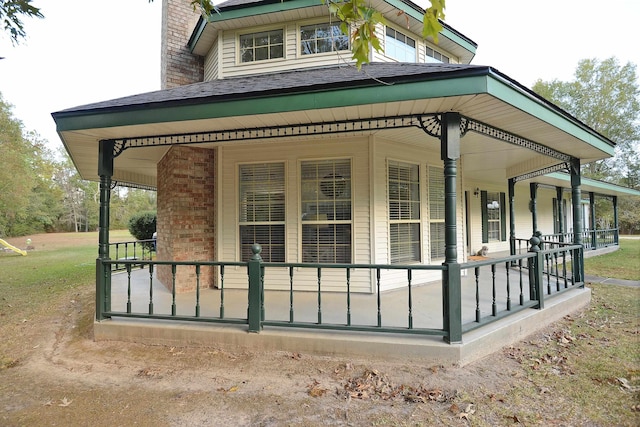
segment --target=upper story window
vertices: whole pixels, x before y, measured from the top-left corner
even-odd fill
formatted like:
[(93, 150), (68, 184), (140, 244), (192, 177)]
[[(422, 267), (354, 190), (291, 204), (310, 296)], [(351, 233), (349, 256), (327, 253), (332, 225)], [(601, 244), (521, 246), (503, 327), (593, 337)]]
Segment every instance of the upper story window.
[(450, 62), (450, 58), (448, 56), (444, 55), (437, 51), (427, 46), (426, 51), (425, 62), (430, 63), (448, 63)]
[(254, 33), (240, 35), (239, 39), (240, 53), (240, 62), (244, 63), (272, 59), (284, 57), (284, 38), (282, 29), (274, 29), (276, 30), (265, 31)]
[(349, 50), (349, 43), (348, 36), (341, 32), (339, 23), (322, 23), (318, 24), (300, 26), (301, 46), (301, 54), (306, 55), (345, 50)]
[(416, 44), (415, 40), (392, 28), (386, 26), (385, 53), (386, 55), (402, 62), (416, 62)]

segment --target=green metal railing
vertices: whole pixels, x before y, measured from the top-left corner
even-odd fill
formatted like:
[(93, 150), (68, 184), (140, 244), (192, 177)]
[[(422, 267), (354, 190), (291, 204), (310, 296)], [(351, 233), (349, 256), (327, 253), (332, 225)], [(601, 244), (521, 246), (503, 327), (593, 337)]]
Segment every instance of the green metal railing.
[[(544, 309), (544, 297), (559, 293), (573, 288), (583, 286), (583, 278), (582, 266), (578, 263), (571, 264), (571, 260), (582, 260), (583, 246), (550, 242), (543, 242), (546, 249), (542, 250), (537, 246), (533, 251), (496, 260), (492, 259), (466, 263), (461, 265), (462, 270), (473, 271), (475, 304), (475, 321), (463, 325), (463, 332), (467, 332), (481, 326), (526, 308)], [(483, 299), (483, 292), (491, 292), (487, 297)]]
[[(581, 285), (581, 266), (569, 262), (581, 259), (582, 246), (548, 242), (546, 249), (508, 257), (454, 265), (455, 274), (466, 277), (461, 287), (460, 295), (448, 294), (445, 285), (451, 266), (441, 265), (314, 264), (294, 263), (267, 263), (260, 260), (260, 246), (255, 246), (253, 258), (249, 262), (173, 261), (118, 259), (97, 260), (96, 320), (114, 317), (126, 317), (248, 325), (248, 331), (257, 333), (267, 326), (377, 332), (442, 336), (449, 342), (463, 333), (527, 308), (544, 309), (544, 297)], [(126, 277), (126, 302), (112, 308), (112, 276), (116, 264), (123, 264)], [(182, 303), (177, 303), (176, 284), (179, 268), (194, 272), (195, 292), (180, 296)], [(248, 287), (241, 289), (227, 289), (225, 285), (226, 273), (231, 267), (236, 275), (246, 269)], [(352, 277), (362, 272), (373, 280), (373, 293), (353, 292)], [(214, 269), (217, 279), (215, 292), (210, 292), (209, 285), (203, 287), (201, 278), (203, 269)], [(440, 284), (426, 284), (416, 281), (416, 276), (429, 272), (440, 272), (443, 279)], [(155, 272), (163, 266), (170, 269), (171, 285), (159, 283)], [(287, 315), (279, 316), (273, 295), (286, 300)], [(287, 290), (272, 291), (265, 297), (265, 287), (282, 286), (283, 270), (288, 278)], [(307, 281), (314, 276), (315, 291), (299, 291), (299, 280)], [(394, 290), (387, 293), (384, 289), (385, 274), (394, 274)], [(457, 298), (458, 310), (447, 310), (447, 298)], [(133, 271), (140, 265), (148, 271)], [(427, 305), (427, 299), (441, 303)], [(339, 285), (345, 292), (334, 292)], [(165, 295), (161, 299), (156, 292), (161, 292)], [(167, 288), (171, 290), (167, 301)], [(146, 280), (139, 279), (145, 273)]]
[[(139, 261), (143, 261), (152, 260), (153, 254), (156, 248), (156, 239), (149, 239), (147, 240), (141, 240), (121, 242), (111, 243), (109, 245), (109, 253), (111, 258), (116, 260)], [(124, 270), (128, 264), (118, 263), (112, 265), (112, 269), (119, 271)]]

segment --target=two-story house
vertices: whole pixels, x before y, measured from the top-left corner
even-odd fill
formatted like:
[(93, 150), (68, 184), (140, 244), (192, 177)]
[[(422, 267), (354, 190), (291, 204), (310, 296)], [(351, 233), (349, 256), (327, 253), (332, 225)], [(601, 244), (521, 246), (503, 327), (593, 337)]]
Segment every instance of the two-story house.
[[(162, 90), (68, 109), (53, 114), (60, 136), (81, 176), (102, 183), (100, 259), (108, 260), (109, 189), (114, 183), (158, 190), (158, 251), (157, 280), (178, 294), (206, 287), (247, 288), (247, 270), (230, 264), (222, 275), (219, 266), (203, 266), (196, 271), (172, 267), (168, 262), (207, 261), (242, 263), (253, 258), (253, 244), (260, 243), (263, 262), (299, 264), (438, 266), (435, 270), (414, 270), (413, 284), (443, 281), (445, 313), (456, 312), (455, 291), (466, 272), (458, 268), (484, 247), (489, 255), (517, 253), (516, 238), (529, 239), (534, 233), (562, 235), (561, 242), (585, 243), (580, 165), (613, 155), (614, 143), (491, 66), (471, 65), (477, 46), (471, 39), (445, 24), (437, 43), (420, 38), (423, 10), (409, 0), (373, 0), (370, 5), (383, 13), (387, 22), (376, 29), (383, 51), (370, 51), (371, 63), (357, 71), (351, 58), (350, 39), (339, 31), (340, 23), (320, 0), (229, 0), (218, 5), (218, 11), (207, 18), (194, 13), (188, 0), (163, 1)], [(354, 269), (347, 284), (336, 268), (323, 271), (322, 291), (376, 293), (407, 287), (406, 271)], [(264, 276), (264, 290), (319, 291), (320, 273), (313, 270), (296, 272), (295, 284), (291, 279), (294, 269), (280, 266)], [(588, 181), (587, 192), (599, 192), (599, 183)], [(110, 274), (98, 265), (98, 283)], [(99, 317), (110, 311), (109, 305), (102, 300)], [(624, 194), (624, 190), (608, 187), (604, 194)], [(583, 283), (579, 271), (574, 271), (575, 284)], [(459, 333), (447, 337), (452, 343), (460, 340)]]

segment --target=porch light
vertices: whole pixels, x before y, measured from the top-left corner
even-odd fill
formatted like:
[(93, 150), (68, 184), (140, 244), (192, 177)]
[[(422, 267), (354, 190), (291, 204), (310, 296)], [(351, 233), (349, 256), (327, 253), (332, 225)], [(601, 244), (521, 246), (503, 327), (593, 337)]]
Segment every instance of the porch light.
[(474, 194), (475, 197), (478, 198), (480, 194), (480, 189), (477, 187), (476, 187), (473, 194)]

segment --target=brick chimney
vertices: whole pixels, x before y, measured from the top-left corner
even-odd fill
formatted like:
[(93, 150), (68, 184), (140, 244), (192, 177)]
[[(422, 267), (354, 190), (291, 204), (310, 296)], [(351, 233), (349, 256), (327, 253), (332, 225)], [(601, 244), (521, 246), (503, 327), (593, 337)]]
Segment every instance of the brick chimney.
[(161, 79), (162, 89), (166, 89), (203, 81), (204, 77), (204, 58), (190, 53), (187, 43), (199, 17), (198, 12), (194, 11), (189, 0), (163, 0), (162, 7), (162, 33), (161, 56)]

